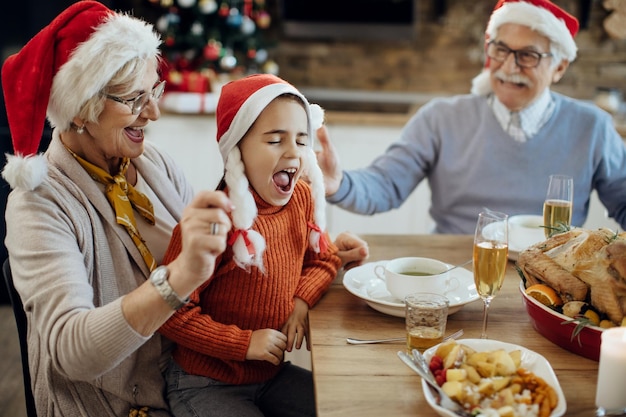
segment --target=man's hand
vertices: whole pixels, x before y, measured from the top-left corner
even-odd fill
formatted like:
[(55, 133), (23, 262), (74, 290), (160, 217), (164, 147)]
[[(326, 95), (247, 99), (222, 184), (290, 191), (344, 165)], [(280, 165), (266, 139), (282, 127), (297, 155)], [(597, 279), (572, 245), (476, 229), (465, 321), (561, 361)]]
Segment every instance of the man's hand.
[(324, 183), (327, 197), (328, 196), (336, 193), (339, 188), (343, 175), (336, 149), (335, 149), (328, 136), (328, 132), (325, 126), (322, 126), (316, 131), (318, 140), (321, 146), (321, 150), (316, 153), (319, 167), (322, 171), (324, 178)]

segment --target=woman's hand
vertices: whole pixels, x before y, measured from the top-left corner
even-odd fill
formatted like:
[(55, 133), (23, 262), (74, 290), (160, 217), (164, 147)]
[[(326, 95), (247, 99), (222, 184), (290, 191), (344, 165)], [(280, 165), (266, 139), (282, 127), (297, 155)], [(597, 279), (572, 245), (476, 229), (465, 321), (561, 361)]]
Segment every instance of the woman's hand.
[[(179, 297), (184, 298), (210, 278), (214, 271), (216, 258), (226, 249), (226, 236), (231, 226), (228, 214), (232, 209), (232, 204), (223, 192), (211, 192), (205, 191), (198, 194), (184, 211), (180, 222), (182, 246), (182, 250), (176, 259), (168, 264), (169, 274), (168, 282)], [(122, 308), (124, 316), (131, 326), (139, 333), (145, 336), (153, 334), (174, 312), (148, 280), (135, 290), (125, 295), (122, 301)]]
[(211, 277), (214, 271), (216, 258), (224, 251), (227, 245), (226, 236), (231, 227), (231, 223), (228, 214), (232, 209), (232, 204), (223, 191), (203, 191), (198, 193), (191, 203), (183, 212), (180, 223), (180, 228), (182, 239), (182, 250), (176, 259), (169, 264), (172, 275), (179, 274), (183, 277), (194, 277), (194, 280), (185, 279), (187, 287), (181, 289), (183, 293), (191, 292)]
[(324, 125), (317, 130), (317, 137), (321, 147), (321, 150), (316, 153), (319, 167), (322, 171), (324, 178), (324, 184), (327, 197), (337, 192), (340, 186), (343, 174), (337, 152), (330, 140), (328, 136), (328, 131)]
[(349, 232), (341, 232), (336, 238), (334, 243), (338, 248), (339, 250), (337, 254), (340, 258), (343, 264), (344, 270), (348, 270), (352, 268), (363, 264), (363, 263), (369, 256), (369, 249), (366, 241), (355, 235)]

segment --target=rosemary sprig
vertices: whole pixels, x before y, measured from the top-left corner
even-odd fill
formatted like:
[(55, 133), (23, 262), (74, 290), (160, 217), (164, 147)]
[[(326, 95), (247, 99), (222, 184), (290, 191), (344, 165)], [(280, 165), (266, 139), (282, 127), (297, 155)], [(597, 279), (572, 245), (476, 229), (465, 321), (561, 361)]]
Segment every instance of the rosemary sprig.
[(570, 342), (577, 338), (579, 346), (583, 347), (580, 338), (580, 334), (585, 327), (593, 325), (592, 321), (584, 315), (577, 315), (572, 319), (561, 322), (562, 326), (571, 323), (576, 323), (576, 327), (574, 329), (570, 338)]
[(551, 237), (557, 234), (559, 234), (567, 232), (571, 230), (571, 227), (563, 221), (559, 221), (556, 225), (552, 226), (540, 226), (542, 227), (549, 230), (549, 236), (547, 237)]
[(617, 229), (612, 236), (606, 237), (605, 240), (607, 244), (609, 244), (614, 241), (618, 239), (619, 235), (619, 229)]

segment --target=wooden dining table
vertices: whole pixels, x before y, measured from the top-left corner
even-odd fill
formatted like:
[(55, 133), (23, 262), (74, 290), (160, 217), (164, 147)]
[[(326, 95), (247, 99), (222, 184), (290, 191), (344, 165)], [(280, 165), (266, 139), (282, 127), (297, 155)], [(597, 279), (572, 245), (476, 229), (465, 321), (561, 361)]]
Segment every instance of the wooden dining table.
[[(382, 313), (373, 309), (362, 299), (354, 295), (343, 287), (341, 273), (326, 294), (309, 313), (311, 352), (311, 364), (313, 373), (318, 417), (347, 416), (371, 417), (436, 416), (424, 397), (420, 377), (399, 360), (397, 352), (406, 348), (402, 343), (348, 345), (345, 338), (371, 339), (401, 337), (405, 334), (404, 319)], [(598, 362), (574, 354), (552, 343), (536, 332), (524, 307), (519, 287), (520, 279), (513, 262), (509, 261), (503, 286), (491, 304), (488, 325), (488, 338), (522, 346), (544, 356), (552, 366), (564, 393), (567, 404), (566, 417), (594, 416), (598, 366)], [(369, 262), (391, 259), (406, 256), (417, 256), (435, 258), (451, 264), (459, 264), (472, 258), (473, 237), (465, 235), (369, 235), (362, 237), (368, 242), (370, 253)], [(461, 310), (449, 316), (446, 331), (447, 335), (459, 329), (465, 330), (462, 338), (480, 338), (482, 324), (483, 302), (479, 299), (463, 306)]]

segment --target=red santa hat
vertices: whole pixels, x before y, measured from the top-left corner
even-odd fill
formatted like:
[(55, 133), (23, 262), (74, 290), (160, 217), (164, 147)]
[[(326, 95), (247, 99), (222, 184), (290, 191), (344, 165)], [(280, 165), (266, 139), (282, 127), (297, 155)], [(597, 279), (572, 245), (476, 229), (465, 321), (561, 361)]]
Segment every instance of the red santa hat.
[(47, 174), (47, 166), (43, 155), (37, 155), (47, 114), (51, 126), (63, 131), (69, 130), (72, 122), (88, 100), (98, 94), (122, 66), (134, 58), (145, 58), (156, 57), (159, 53), (160, 38), (151, 25), (130, 16), (114, 12), (98, 1), (80, 1), (71, 5), (38, 33), (17, 53), (7, 58), (2, 68), (2, 82), (9, 125), (12, 138), (15, 156), (7, 155), (7, 162), (2, 174), (12, 188), (36, 189)]
[[(555, 48), (563, 58), (571, 62), (576, 58), (577, 48), (574, 38), (579, 30), (579, 22), (575, 17), (548, 0), (499, 0), (496, 5), (489, 21), (486, 31), (486, 40), (495, 38), (500, 26), (507, 23), (513, 23), (527, 26), (550, 40), (551, 48)], [(491, 92), (489, 62), (488, 58), (482, 72), (472, 82), (472, 93), (481, 95)]]
[[(269, 74), (256, 74), (228, 83), (222, 88), (216, 110), (217, 128), (217, 138), (225, 169), (225, 181), (235, 208), (232, 215), (235, 230), (229, 243), (233, 248), (235, 262), (241, 267), (246, 269), (253, 265), (263, 269), (262, 261), (265, 244), (263, 237), (257, 232), (251, 229), (257, 214), (256, 204), (250, 191), (239, 149), (237, 145), (265, 108), (278, 96), (289, 93), (300, 98), (307, 113), (309, 137), (314, 138), (315, 131), (323, 124), (323, 111), (320, 106), (311, 103), (293, 86), (280, 78)], [(310, 246), (317, 252), (325, 252), (327, 244), (325, 240), (324, 231), (326, 225), (325, 212), (325, 195), (322, 173), (313, 150), (313, 139), (307, 149), (307, 153), (304, 159), (306, 164), (305, 169), (311, 185), (314, 204), (314, 223), (310, 223)]]

